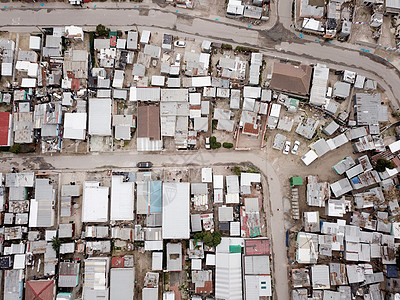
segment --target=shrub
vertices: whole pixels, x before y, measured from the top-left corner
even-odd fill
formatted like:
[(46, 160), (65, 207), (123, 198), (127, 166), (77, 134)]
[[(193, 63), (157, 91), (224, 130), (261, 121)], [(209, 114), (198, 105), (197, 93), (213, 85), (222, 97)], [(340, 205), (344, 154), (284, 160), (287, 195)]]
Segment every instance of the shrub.
[(221, 46), (221, 49), (228, 50), (232, 50), (233, 48), (231, 44), (224, 44), (224, 42)]
[(242, 170), (240, 166), (234, 166), (232, 170), (232, 171), (235, 175), (240, 176), (242, 172)]
[(228, 143), (226, 142), (222, 144), (223, 147), (228, 149), (233, 148), (234, 144), (233, 146), (233, 143)]
[(9, 151), (13, 153), (17, 154), (21, 152), (21, 144), (15, 143), (17, 144), (15, 144), (9, 148)]

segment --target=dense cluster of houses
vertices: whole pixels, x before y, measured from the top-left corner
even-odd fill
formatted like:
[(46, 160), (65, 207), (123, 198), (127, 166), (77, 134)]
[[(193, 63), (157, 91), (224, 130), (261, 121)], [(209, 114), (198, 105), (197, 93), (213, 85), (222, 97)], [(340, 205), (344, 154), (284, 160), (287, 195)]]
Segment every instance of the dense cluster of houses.
[[(56, 299), (140, 299), (147, 300), (188, 298), (193, 299), (236, 298), (257, 299), (272, 296), (270, 261), (270, 242), (261, 231), (264, 226), (261, 174), (244, 172), (239, 175), (223, 175), (210, 168), (198, 169), (200, 182), (185, 182), (178, 176), (173, 181), (161, 181), (151, 172), (128, 172), (114, 171), (103, 180), (65, 183), (62, 174), (16, 172), (0, 175), (0, 242), (0, 273), (4, 287), (2, 291), (3, 299), (51, 300)], [(196, 233), (218, 234), (217, 241), (212, 244), (205, 238), (197, 237)]]

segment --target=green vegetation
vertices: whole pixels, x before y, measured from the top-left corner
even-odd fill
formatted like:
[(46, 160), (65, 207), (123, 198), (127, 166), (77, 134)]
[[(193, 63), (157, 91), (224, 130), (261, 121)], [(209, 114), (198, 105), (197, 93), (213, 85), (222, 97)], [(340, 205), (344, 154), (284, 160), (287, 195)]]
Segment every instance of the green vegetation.
[(215, 247), (221, 243), (221, 236), (220, 232), (216, 231), (212, 232), (213, 233), (206, 231), (208, 232), (199, 232), (194, 235), (194, 245), (196, 245), (198, 240), (204, 241), (203, 242), (204, 244), (210, 247)]
[(233, 148), (234, 144), (233, 146), (233, 143), (229, 143), (225, 142), (222, 144), (223, 147), (228, 149)]
[(381, 158), (379, 159), (378, 159), (375, 167), (376, 171), (380, 172), (384, 172), (386, 168), (391, 169), (396, 168), (395, 162), (387, 160), (382, 158)]
[(232, 171), (235, 175), (240, 176), (242, 172), (242, 170), (240, 166), (234, 166), (232, 169)]
[(94, 42), (94, 32), (90, 32), (89, 37), (90, 51), (90, 55), (91, 59), (92, 67), (95, 67), (96, 61), (95, 57)]
[(52, 248), (57, 252), (59, 251), (61, 244), (61, 242), (59, 238), (58, 237), (54, 237), (52, 240)]
[(17, 144), (12, 145), (9, 149), (10, 152), (17, 154), (21, 152), (21, 144), (15, 143)]
[(232, 50), (233, 48), (231, 44), (224, 44), (224, 42), (221, 46), (221, 49), (226, 50)]
[(108, 37), (110, 30), (110, 29), (101, 24), (100, 24), (96, 26), (96, 35), (99, 37)]
[(218, 143), (215, 136), (211, 136), (213, 137), (210, 137), (210, 148), (213, 149), (217, 149), (221, 147), (221, 143), (219, 141)]
[(250, 47), (238, 46), (235, 48), (235, 51), (242, 52), (256, 52), (254, 53), (260, 52), (258, 51), (260, 50), (256, 49)]

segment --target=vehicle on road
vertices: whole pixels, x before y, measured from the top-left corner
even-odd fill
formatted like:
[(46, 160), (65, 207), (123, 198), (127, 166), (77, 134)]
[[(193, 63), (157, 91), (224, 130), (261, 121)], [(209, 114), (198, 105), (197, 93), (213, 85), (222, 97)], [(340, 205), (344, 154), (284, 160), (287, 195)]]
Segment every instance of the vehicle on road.
[(137, 165), (138, 168), (150, 168), (152, 167), (152, 163), (150, 162), (138, 162)]
[(210, 138), (208, 137), (206, 137), (205, 142), (205, 147), (206, 149), (210, 149)]
[(286, 141), (285, 144), (283, 152), (283, 154), (287, 155), (288, 153), (289, 155), (291, 144), (291, 142), (290, 141)]
[(178, 40), (179, 41), (175, 41), (174, 45), (175, 47), (182, 48), (186, 47), (186, 42)]
[(291, 151), (292, 154), (296, 155), (298, 151), (299, 145), (300, 147), (300, 143), (299, 141), (295, 141), (293, 147)]
[(181, 58), (181, 54), (179, 53), (177, 53), (175, 61), (175, 65), (180, 66)]

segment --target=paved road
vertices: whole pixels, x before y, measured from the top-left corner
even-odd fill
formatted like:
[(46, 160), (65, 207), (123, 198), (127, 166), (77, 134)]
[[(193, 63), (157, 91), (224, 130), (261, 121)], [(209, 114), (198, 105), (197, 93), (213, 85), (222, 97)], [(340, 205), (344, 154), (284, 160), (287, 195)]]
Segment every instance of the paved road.
[(71, 156), (67, 155), (43, 156), (12, 156), (0, 158), (1, 171), (7, 172), (13, 167), (18, 167), (21, 171), (25, 168), (31, 170), (84, 170), (130, 168), (135, 168), (138, 161), (152, 161), (155, 167), (182, 166), (192, 165), (201, 166), (224, 165), (233, 165), (247, 162), (251, 163), (259, 168), (268, 182), (263, 182), (265, 199), (264, 208), (267, 216), (268, 230), (272, 240), (273, 262), (274, 290), (277, 296), (275, 298), (284, 300), (289, 299), (288, 284), (288, 275), (286, 252), (283, 207), (281, 185), (279, 178), (271, 164), (265, 160), (265, 153), (261, 151), (248, 152), (246, 151), (236, 151), (234, 155), (227, 155), (227, 152), (220, 152), (201, 151), (194, 153), (190, 153), (170, 154), (166, 153), (158, 154), (139, 154), (135, 152), (123, 153), (125, 152), (105, 153), (94, 155), (75, 155)]

